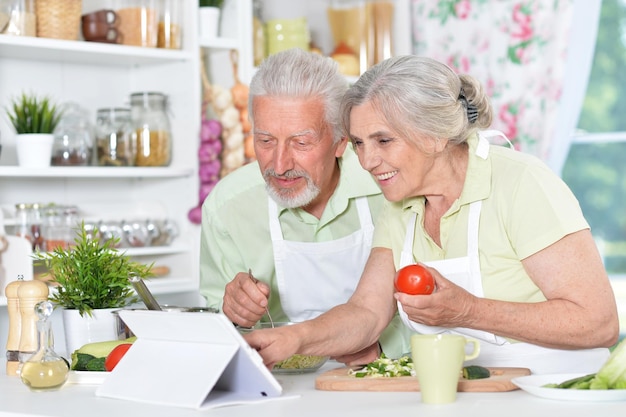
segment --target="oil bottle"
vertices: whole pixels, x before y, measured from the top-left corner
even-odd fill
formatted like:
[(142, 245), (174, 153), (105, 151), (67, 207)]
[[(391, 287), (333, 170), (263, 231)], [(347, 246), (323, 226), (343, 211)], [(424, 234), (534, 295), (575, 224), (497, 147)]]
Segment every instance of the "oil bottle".
[(49, 301), (41, 301), (36, 304), (34, 308), (36, 314), (39, 319), (37, 323), (38, 339), (38, 346), (37, 351), (23, 364), (20, 374), (21, 381), (33, 391), (50, 391), (57, 390), (64, 385), (67, 380), (69, 372), (69, 366), (66, 360), (54, 352), (54, 344), (50, 321), (48, 320), (53, 311), (53, 304)]

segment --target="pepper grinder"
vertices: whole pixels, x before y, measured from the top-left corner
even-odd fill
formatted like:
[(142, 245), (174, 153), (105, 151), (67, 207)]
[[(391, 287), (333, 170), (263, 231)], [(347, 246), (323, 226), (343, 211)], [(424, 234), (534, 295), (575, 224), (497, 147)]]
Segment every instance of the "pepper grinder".
[(6, 346), (6, 374), (9, 376), (18, 376), (19, 362), (19, 349), (21, 326), (21, 316), (19, 308), (18, 289), (23, 282), (23, 275), (18, 275), (17, 280), (10, 282), (5, 288), (5, 292), (7, 299), (7, 308), (9, 323), (9, 328)]
[(20, 367), (28, 360), (30, 356), (36, 352), (38, 347), (37, 315), (35, 311), (35, 306), (38, 302), (47, 300), (49, 293), (48, 287), (44, 282), (36, 280), (28, 280), (22, 282), (17, 291), (18, 295), (19, 308), (21, 317), (21, 324), (19, 348), (19, 356)]

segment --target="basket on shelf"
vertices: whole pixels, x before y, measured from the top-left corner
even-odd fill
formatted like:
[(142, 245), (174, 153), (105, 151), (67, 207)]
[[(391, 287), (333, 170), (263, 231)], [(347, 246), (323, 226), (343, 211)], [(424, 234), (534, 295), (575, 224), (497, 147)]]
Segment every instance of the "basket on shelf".
[(37, 37), (51, 38), (69, 40), (78, 40), (79, 36), (82, 8), (82, 0), (36, 0), (37, 32)]

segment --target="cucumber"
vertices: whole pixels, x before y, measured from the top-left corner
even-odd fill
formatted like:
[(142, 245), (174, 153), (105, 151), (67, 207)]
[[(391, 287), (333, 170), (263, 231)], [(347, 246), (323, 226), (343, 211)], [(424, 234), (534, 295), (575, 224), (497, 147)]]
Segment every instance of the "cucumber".
[(489, 378), (491, 375), (489, 369), (475, 365), (467, 366), (463, 367), (462, 372), (463, 378), (466, 379), (471, 380)]
[(132, 343), (137, 339), (134, 336), (124, 340), (117, 340), (89, 343), (74, 351), (71, 356), (71, 370), (87, 370), (86, 366), (90, 359), (99, 358), (106, 358), (111, 351), (120, 344)]
[(71, 365), (70, 369), (75, 370), (82, 371), (87, 370), (87, 365), (91, 360), (96, 359), (93, 355), (88, 354), (84, 353), (76, 352), (73, 356), (73, 362)]
[(556, 388), (567, 389), (589, 389), (591, 382), (596, 375), (595, 373), (589, 374), (579, 377), (567, 380), (556, 385)]
[(90, 360), (86, 365), (86, 371), (106, 371), (104, 363), (105, 363), (106, 358), (104, 357), (100, 357)]

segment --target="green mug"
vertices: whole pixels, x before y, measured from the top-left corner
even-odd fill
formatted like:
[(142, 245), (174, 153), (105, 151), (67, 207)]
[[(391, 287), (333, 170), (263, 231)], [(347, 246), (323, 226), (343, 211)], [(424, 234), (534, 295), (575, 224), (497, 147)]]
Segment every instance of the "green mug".
[[(416, 376), (419, 382), (422, 402), (429, 404), (443, 404), (455, 402), (459, 379), (464, 361), (476, 358), (480, 352), (480, 345), (478, 340), (454, 334), (432, 334), (426, 335), (416, 334), (411, 337), (411, 350)], [(468, 343), (473, 345), (472, 354), (466, 354), (465, 348)]]

